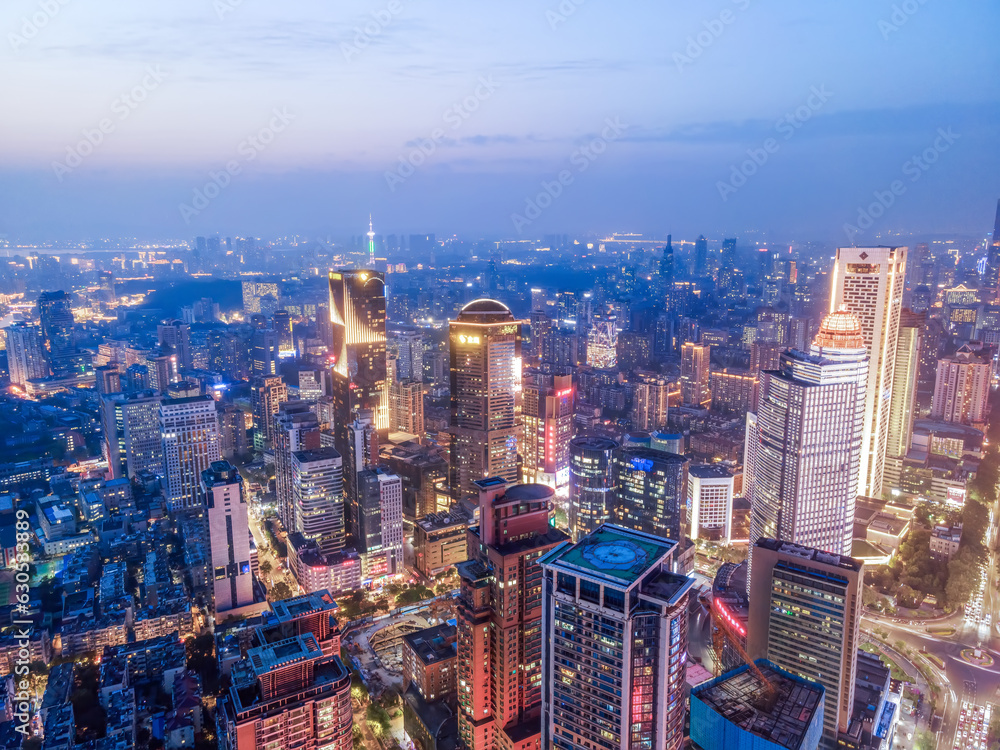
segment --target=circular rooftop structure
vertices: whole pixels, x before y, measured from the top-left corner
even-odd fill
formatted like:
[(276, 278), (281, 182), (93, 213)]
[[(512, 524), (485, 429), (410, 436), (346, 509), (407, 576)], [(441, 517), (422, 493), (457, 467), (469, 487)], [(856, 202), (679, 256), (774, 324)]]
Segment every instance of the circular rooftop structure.
[(514, 485), (507, 488), (503, 499), (505, 502), (511, 500), (522, 502), (535, 502), (553, 497), (555, 493), (554, 489), (545, 485), (531, 483)]
[(814, 346), (824, 349), (839, 349), (843, 350), (864, 349), (865, 347), (860, 320), (855, 314), (842, 307), (842, 308), (826, 316), (814, 340)]
[(466, 304), (458, 315), (458, 322), (496, 323), (514, 321), (514, 315), (508, 307), (499, 301), (487, 298), (481, 298)]

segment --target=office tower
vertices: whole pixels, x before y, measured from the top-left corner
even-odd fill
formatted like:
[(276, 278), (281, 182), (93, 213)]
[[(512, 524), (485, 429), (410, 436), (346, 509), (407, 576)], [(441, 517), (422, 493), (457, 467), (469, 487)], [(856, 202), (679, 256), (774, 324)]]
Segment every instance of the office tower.
[(266, 328), (253, 331), (250, 340), (250, 374), (252, 378), (275, 376), (278, 371), (279, 347), (279, 335), (274, 329)]
[(731, 470), (720, 464), (690, 465), (688, 470), (687, 519), (687, 534), (693, 540), (701, 539), (728, 545), (732, 537), (732, 524), (735, 478)]
[(615, 457), (615, 496), (609, 519), (615, 524), (644, 533), (676, 541), (683, 540), (685, 533), (683, 527), (683, 510), (687, 496), (687, 471), (689, 462), (683, 456), (654, 448), (638, 446), (623, 446)]
[(778, 369), (780, 362), (780, 356), (784, 352), (786, 347), (780, 344), (755, 341), (751, 345), (751, 349), (750, 370), (752, 375), (757, 375), (762, 371)]
[(687, 655), (688, 598), (693, 579), (670, 572), (678, 542), (605, 524), (574, 544), (564, 543), (544, 556), (538, 563), (544, 571), (542, 617), (545, 646), (542, 650), (542, 747), (569, 750), (581, 748), (650, 748), (678, 750), (684, 746), (685, 700), (684, 695)]
[(669, 383), (665, 380), (649, 380), (635, 383), (633, 396), (632, 425), (635, 430), (653, 431), (665, 429), (667, 424), (669, 397)]
[(748, 431), (745, 465), (752, 476), (749, 499), (751, 504), (751, 544), (761, 538), (774, 538), (843, 554), (850, 553), (853, 533), (857, 470), (861, 460), (866, 385), (868, 381), (868, 358), (857, 317), (843, 310), (827, 315), (809, 353), (790, 351), (781, 356), (781, 370), (761, 372), (760, 406), (754, 418), (756, 428)]
[(127, 393), (106, 394), (100, 400), (103, 454), (108, 464), (108, 479), (115, 479), (123, 477), (131, 479), (143, 472), (153, 472), (163, 474), (163, 441), (160, 429), (160, 410), (161, 398), (154, 390)]
[(221, 408), (218, 413), (220, 436), (220, 452), (223, 459), (230, 460), (243, 456), (249, 452), (250, 445), (247, 439), (247, 427), (246, 412), (234, 405), (228, 405)]
[(251, 390), (251, 405), (254, 422), (254, 450), (263, 450), (273, 443), (275, 425), (274, 418), (281, 404), (288, 400), (287, 388), (280, 376), (273, 376), (258, 379), (254, 381)]
[(63, 290), (51, 292), (43, 292), (40, 296), (38, 302), (40, 322), (46, 353), (51, 371), (56, 377), (65, 377), (79, 370), (80, 361), (76, 349), (74, 330), (75, 325), (70, 296)]
[(756, 325), (757, 330), (756, 341), (762, 343), (769, 343), (787, 347), (789, 334), (790, 313), (786, 310), (780, 310), (765, 306), (758, 311)]
[(176, 355), (179, 370), (184, 371), (192, 368), (192, 360), (190, 338), (190, 327), (181, 320), (172, 320), (157, 325), (157, 334), (159, 346)]
[(173, 353), (157, 350), (146, 355), (145, 364), (149, 377), (149, 387), (164, 394), (170, 385), (178, 380), (177, 355)]
[(615, 440), (596, 436), (580, 436), (570, 440), (570, 482), (568, 519), (570, 534), (574, 540), (579, 540), (607, 521), (614, 502), (615, 484), (615, 455), (619, 445)]
[(22, 389), (26, 387), (28, 380), (44, 378), (50, 374), (40, 327), (28, 322), (16, 322), (4, 329), (9, 372), (11, 384), (16, 385)]
[(894, 378), (891, 398), (884, 470), (884, 486), (889, 489), (899, 486), (902, 461), (909, 450), (916, 400), (921, 335), (927, 316), (904, 309), (901, 313), (894, 368)]
[(216, 614), (221, 613), (253, 603), (253, 583), (251, 569), (250, 535), (248, 516), (248, 506), (243, 487), (243, 480), (235, 467), (227, 461), (216, 461), (201, 473), (201, 484), (207, 516), (213, 589), (213, 607)]
[(346, 539), (342, 457), (331, 447), (295, 451), (291, 455), (291, 471), (292, 499), (294, 506), (295, 531), (299, 532), (306, 540), (314, 542), (323, 555), (340, 551), (345, 547)]
[(165, 478), (165, 491), (168, 507), (172, 511), (202, 507), (200, 493), (201, 473), (220, 459), (219, 437), (215, 401), (208, 395), (176, 399), (164, 399), (160, 406), (160, 425), (163, 447), (163, 474)]
[(422, 382), (418, 380), (401, 380), (391, 379), (388, 386), (389, 420), (388, 427), (389, 433), (401, 432), (416, 436), (420, 440), (424, 439), (425, 432), (424, 423), (424, 387)]
[(341, 453), (343, 464), (345, 500), (345, 508), (347, 512), (347, 523), (350, 536), (357, 540), (361, 534), (359, 511), (361, 504), (359, 473), (378, 463), (379, 451), (379, 436), (371, 420), (370, 412), (365, 411), (360, 414), (358, 419), (347, 426), (346, 432), (347, 438), (344, 444), (345, 450)]
[(298, 395), (301, 400), (316, 403), (323, 397), (323, 383), (322, 372), (309, 368), (298, 370)]
[(865, 422), (861, 463), (859, 468), (857, 494), (872, 497), (881, 497), (883, 472), (900, 317), (905, 278), (907, 249), (903, 247), (878, 247), (860, 248), (852, 247), (837, 249), (832, 285), (831, 311), (838, 311), (843, 305), (859, 319), (870, 362), (866, 392)]
[(492, 477), (475, 481), (479, 500), (480, 526), (468, 529), (468, 560), (456, 565), (461, 580), (458, 604), (458, 696), (459, 741), (470, 750), (491, 750), (495, 748), (538, 749), (541, 726), (541, 661), (546, 645), (542, 630), (542, 570), (537, 563), (544, 553), (568, 539), (566, 534), (548, 525), (554, 489), (534, 484), (508, 486), (504, 478)]
[(521, 383), (521, 325), (506, 306), (494, 300), (480, 299), (466, 304), (456, 319), (449, 324), (451, 374), (450, 379), (451, 421), (453, 434), (451, 487), (455, 500), (477, 491), (474, 481), (489, 476), (498, 476), (513, 484), (518, 476), (518, 447), (521, 429), (516, 420), (515, 407), (516, 392)]
[(424, 352), (427, 338), (420, 332), (407, 331), (390, 333), (387, 343), (387, 352), (395, 354), (397, 362), (396, 377), (401, 380), (411, 380), (422, 381), (424, 377)]
[(732, 368), (725, 368), (717, 371), (711, 371), (709, 378), (712, 411), (724, 414), (742, 415), (749, 411), (755, 411), (757, 407), (759, 381), (757, 376), (747, 370)]
[(264, 313), (264, 308), (270, 304), (276, 305), (280, 298), (278, 283), (267, 282), (243, 281), (242, 286), (242, 291), (244, 312), (248, 315)]
[(711, 393), (709, 388), (710, 366), (710, 346), (690, 342), (686, 342), (682, 345), (681, 358), (681, 400), (684, 405), (697, 408), (708, 407), (711, 402)]
[(276, 498), (278, 515), (284, 529), (289, 532), (298, 528), (295, 516), (296, 508), (293, 497), (292, 454), (301, 450), (316, 449), (320, 447), (320, 430), (318, 421), (308, 402), (300, 401), (287, 401), (279, 405), (278, 412), (273, 418), (275, 426), (272, 444), (275, 464)]
[(938, 360), (931, 414), (931, 418), (970, 425), (982, 430), (985, 425), (992, 372), (992, 366), (987, 359), (976, 354), (969, 346), (965, 344), (955, 354)]
[(108, 364), (95, 368), (95, 389), (98, 394), (104, 395), (121, 392), (122, 390), (122, 376), (119, 364)]
[(763, 538), (756, 541), (752, 554), (747, 652), (752, 659), (765, 658), (792, 674), (818, 683), (825, 688), (824, 729), (821, 747), (830, 750), (837, 748), (838, 731), (847, 731), (854, 709), (855, 673), (862, 605), (863, 563), (852, 558), (784, 541)]
[(672, 237), (668, 234), (668, 239), (666, 244), (663, 249), (663, 255), (660, 261), (660, 275), (661, 281), (668, 291), (672, 286), (675, 279), (675, 274), (674, 253), (671, 241)]
[(1000, 200), (998, 200), (994, 227), (987, 255), (987, 263), (984, 281), (984, 286), (989, 296), (988, 302), (1000, 301)]
[(571, 375), (552, 375), (534, 371), (525, 374), (521, 399), (524, 430), (520, 448), (522, 457), (522, 480), (527, 483), (539, 483), (558, 489), (566, 487), (569, 481), (569, 443), (573, 433), (574, 403), (574, 389)]
[(708, 271), (708, 257), (707, 240), (703, 235), (699, 235), (695, 242), (694, 263), (693, 275), (698, 276), (705, 275)]
[(357, 473), (358, 493), (358, 502), (356, 510), (357, 526), (357, 551), (361, 554), (363, 579), (368, 581), (387, 576), (393, 576), (403, 572), (403, 540), (402, 483), (400, 477), (380, 468), (367, 468)]
[(617, 364), (617, 321), (615, 316), (606, 314), (599, 316), (595, 315), (587, 334), (587, 364), (596, 369), (614, 369)]
[(149, 373), (149, 368), (144, 364), (132, 364), (127, 367), (126, 372), (126, 390), (130, 392), (134, 392), (151, 389)]
[(280, 309), (275, 311), (272, 317), (272, 326), (278, 337), (278, 345), (279, 357), (285, 355), (294, 355), (295, 349), (292, 333), (292, 329), (291, 314), (286, 310)]
[(535, 365), (544, 362), (551, 362), (553, 358), (553, 321), (544, 310), (536, 309), (531, 311), (530, 316), (531, 349), (530, 358)]
[(652, 354), (652, 336), (642, 331), (627, 330), (619, 333), (617, 338), (616, 351), (617, 366), (623, 372), (633, 372), (637, 370), (645, 369), (649, 367)]
[(331, 375), (331, 390), (336, 412), (335, 426), (339, 452), (345, 455), (346, 427), (353, 422), (359, 410), (371, 411), (374, 426), (385, 437), (388, 426), (388, 408), (384, 401), (386, 386), (386, 307), (384, 274), (366, 270), (344, 270), (330, 273), (330, 309), (332, 320), (331, 360), (333, 364)]

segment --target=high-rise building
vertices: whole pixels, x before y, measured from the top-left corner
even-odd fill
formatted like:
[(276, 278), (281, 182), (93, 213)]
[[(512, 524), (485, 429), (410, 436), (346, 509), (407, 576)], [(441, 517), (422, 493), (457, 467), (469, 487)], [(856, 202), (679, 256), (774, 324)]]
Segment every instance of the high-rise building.
[(712, 411), (724, 414), (735, 414), (742, 415), (749, 411), (755, 411), (757, 407), (759, 381), (758, 376), (747, 370), (732, 368), (724, 368), (710, 373), (710, 387)]
[(387, 343), (387, 350), (396, 355), (397, 363), (396, 377), (402, 381), (409, 380), (424, 381), (424, 352), (426, 345), (426, 337), (422, 333), (410, 331), (390, 333)]
[(537, 484), (508, 486), (504, 478), (492, 477), (475, 482), (479, 497), (480, 525), (468, 530), (468, 560), (457, 565), (461, 581), (458, 609), (458, 711), (460, 744), (469, 750), (491, 750), (495, 748), (530, 750), (542, 747), (539, 743), (542, 694), (541, 673), (542, 655), (546, 645), (542, 630), (542, 570), (537, 562), (547, 551), (567, 540), (566, 534), (548, 525), (554, 490)]
[(787, 542), (764, 538), (757, 540), (752, 550), (752, 568), (749, 588), (750, 608), (746, 651), (752, 659), (764, 658), (794, 675), (820, 684), (825, 688), (824, 729), (820, 747), (829, 750), (838, 748), (838, 731), (847, 731), (854, 711), (856, 663), (862, 607), (863, 563), (853, 558)]
[(684, 508), (687, 498), (687, 471), (689, 462), (683, 456), (650, 447), (625, 445), (618, 451), (615, 461), (615, 496), (609, 519), (618, 526), (676, 541), (684, 540)]
[(416, 436), (423, 441), (425, 433), (424, 424), (424, 406), (423, 402), (424, 390), (423, 383), (419, 380), (401, 380), (393, 379), (389, 381), (388, 392), (389, 417), (388, 428), (390, 433), (401, 432)]
[(250, 373), (253, 378), (276, 376), (278, 371), (279, 349), (280, 338), (278, 332), (270, 328), (253, 330), (250, 340)]
[(293, 464), (292, 454), (297, 451), (320, 448), (320, 430), (317, 418), (306, 401), (287, 401), (279, 405), (278, 413), (274, 417), (275, 424), (273, 446), (275, 464), (276, 498), (279, 518), (285, 530), (290, 532), (298, 529), (295, 513), (297, 509), (294, 501)]
[(939, 359), (931, 411), (931, 418), (970, 425), (982, 429), (986, 421), (990, 385), (992, 377), (992, 365), (987, 359), (978, 355), (966, 344), (953, 355)]
[(254, 421), (253, 428), (254, 450), (262, 450), (273, 443), (275, 426), (274, 416), (278, 413), (280, 405), (289, 399), (287, 387), (279, 375), (257, 379), (253, 383), (251, 389), (251, 405)]
[(50, 374), (41, 329), (30, 322), (16, 322), (4, 329), (9, 372), (11, 383), (23, 389), (27, 386), (28, 380), (43, 378)]
[(342, 457), (331, 447), (295, 451), (291, 455), (291, 471), (295, 529), (307, 540), (315, 542), (321, 553), (328, 554), (338, 552), (345, 547), (346, 535), (344, 505)]
[(49, 292), (44, 292), (39, 296), (38, 305), (42, 335), (50, 368), (56, 377), (65, 377), (79, 370), (81, 363), (76, 347), (74, 329), (75, 325), (70, 296), (63, 290)]
[(832, 281), (831, 311), (837, 311), (843, 306), (859, 319), (870, 362), (866, 392), (865, 423), (861, 461), (858, 477), (857, 494), (872, 497), (881, 497), (883, 475), (902, 300), (904, 290), (907, 252), (906, 247), (838, 247)]
[(275, 311), (272, 317), (272, 327), (278, 335), (278, 344), (279, 356), (295, 355), (295, 347), (292, 332), (292, 327), (291, 314), (286, 310), (280, 309)]
[(160, 347), (164, 347), (177, 356), (177, 366), (182, 371), (192, 369), (192, 357), (190, 339), (190, 326), (179, 320), (171, 320), (157, 325), (157, 336)]
[(684, 405), (700, 408), (709, 406), (711, 402), (711, 394), (709, 386), (710, 372), (710, 347), (706, 345), (686, 342), (682, 345), (681, 356), (681, 400)]
[(346, 441), (346, 427), (353, 422), (359, 410), (371, 411), (374, 427), (385, 436), (388, 425), (388, 408), (384, 401), (386, 389), (386, 305), (384, 274), (369, 270), (343, 270), (330, 273), (330, 307), (333, 339), (330, 348), (333, 365), (331, 373), (331, 393), (335, 403), (338, 449), (342, 455), (346, 452), (341, 449)]
[(590, 325), (587, 335), (587, 347), (586, 358), (587, 364), (596, 369), (614, 369), (617, 365), (617, 345), (618, 333), (616, 316), (605, 314), (603, 315), (595, 315)]
[(363, 567), (362, 573), (364, 580), (373, 580), (387, 576), (393, 576), (403, 572), (403, 540), (402, 483), (400, 477), (380, 468), (367, 468), (358, 473), (357, 540), (357, 550), (361, 555)]
[(688, 536), (693, 540), (702, 539), (728, 545), (731, 541), (735, 477), (732, 471), (720, 464), (691, 465), (688, 470), (687, 525)]
[(108, 463), (108, 479), (124, 478), (132, 479), (142, 472), (151, 471), (163, 475), (163, 439), (160, 429), (160, 412), (161, 398), (156, 391), (147, 390), (128, 393), (109, 394), (101, 397), (101, 418), (104, 456)]
[(745, 464), (752, 476), (749, 499), (751, 504), (751, 544), (760, 538), (775, 538), (847, 555), (852, 547), (857, 470), (861, 460), (866, 385), (868, 381), (868, 358), (857, 317), (844, 310), (827, 315), (809, 354), (793, 350), (782, 355), (781, 370), (761, 372), (760, 410), (752, 417), (756, 428), (748, 431)]
[(607, 521), (615, 500), (615, 456), (620, 444), (611, 439), (597, 436), (580, 436), (570, 440), (570, 474), (568, 519), (570, 534), (577, 541)]
[(203, 472), (220, 459), (220, 446), (215, 400), (207, 395), (175, 399), (164, 399), (160, 405), (160, 427), (163, 449), (163, 471), (168, 509), (172, 511), (197, 508), (203, 504), (200, 489)]
[(272, 298), (276, 303), (280, 298), (280, 291), (277, 283), (269, 282), (245, 281), (242, 284), (242, 292), (244, 312), (248, 314), (259, 314), (263, 312), (262, 305), (262, 299), (266, 297)]
[(122, 379), (121, 366), (117, 364), (107, 364), (95, 368), (95, 389), (98, 393), (103, 395), (122, 392)]
[(521, 384), (521, 325), (506, 306), (494, 300), (480, 299), (467, 304), (449, 327), (451, 367), (452, 480), (451, 487), (456, 501), (468, 493), (476, 493), (475, 480), (498, 476), (513, 484), (518, 478), (518, 450), (521, 428), (516, 419), (515, 399)]
[(544, 362), (552, 362), (554, 358), (553, 349), (554, 322), (544, 309), (532, 309), (529, 320), (531, 336), (531, 347), (530, 358), (535, 365)]
[(984, 282), (984, 286), (990, 298), (989, 302), (1000, 301), (1000, 200), (998, 200), (994, 227), (987, 255), (987, 261)]
[(888, 489), (899, 486), (902, 461), (910, 447), (914, 414), (916, 407), (917, 379), (919, 367), (921, 336), (927, 316), (904, 309), (901, 313), (890, 407), (883, 480)]
[(236, 468), (227, 461), (216, 461), (201, 473), (201, 484), (207, 516), (210, 552), (211, 578), (213, 582), (213, 610), (218, 614), (253, 603), (253, 582), (252, 578), (248, 505), (244, 492), (242, 479)]
[(650, 378), (634, 384), (632, 418), (632, 425), (634, 429), (645, 431), (655, 431), (665, 429), (667, 425), (670, 387), (666, 380)]
[(605, 524), (574, 544), (564, 543), (544, 556), (539, 563), (543, 571), (542, 728), (541, 747), (560, 750), (634, 748), (678, 750), (684, 746), (685, 701), (684, 696), (687, 655), (688, 598), (693, 579), (670, 572), (677, 542)]
[(144, 360), (149, 377), (149, 387), (156, 390), (165, 395), (170, 385), (178, 381), (178, 356), (174, 353), (163, 349), (159, 349), (147, 354)]
[(571, 375), (552, 375), (536, 371), (531, 371), (525, 374), (521, 400), (524, 429), (520, 448), (522, 457), (522, 478), (524, 482), (544, 484), (558, 489), (565, 488), (569, 482), (569, 444), (573, 431), (574, 403), (574, 389)]

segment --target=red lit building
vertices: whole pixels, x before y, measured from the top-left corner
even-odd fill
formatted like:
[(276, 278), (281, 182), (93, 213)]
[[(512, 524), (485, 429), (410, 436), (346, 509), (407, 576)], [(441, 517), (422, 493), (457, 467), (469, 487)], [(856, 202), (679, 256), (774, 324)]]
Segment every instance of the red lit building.
[(507, 485), (503, 478), (493, 477), (474, 482), (479, 491), (480, 526), (471, 528), (467, 536), (469, 560), (457, 566), (462, 581), (458, 610), (458, 689), (460, 745), (469, 750), (540, 750), (541, 723), (542, 599), (542, 571), (537, 562), (548, 550), (569, 539), (566, 534), (548, 525), (554, 489), (539, 484)]

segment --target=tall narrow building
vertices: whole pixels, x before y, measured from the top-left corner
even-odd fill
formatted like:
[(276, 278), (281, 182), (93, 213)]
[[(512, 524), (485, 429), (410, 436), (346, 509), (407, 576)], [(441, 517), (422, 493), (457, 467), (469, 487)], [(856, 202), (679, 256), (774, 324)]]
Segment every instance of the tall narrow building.
[(213, 582), (213, 607), (216, 614), (221, 613), (253, 603), (253, 594), (248, 507), (240, 474), (228, 461), (217, 461), (201, 473), (201, 483), (208, 523), (210, 554), (210, 578)]
[(967, 345), (962, 347), (954, 355), (938, 359), (936, 379), (931, 411), (931, 418), (968, 425), (981, 429), (985, 429), (989, 394), (992, 377), (992, 366), (988, 359), (980, 356)]
[(619, 445), (615, 440), (598, 436), (580, 436), (570, 440), (570, 477), (568, 523), (572, 538), (577, 541), (607, 521), (615, 500), (615, 458)]
[(274, 376), (254, 380), (251, 389), (251, 404), (254, 422), (253, 429), (254, 449), (261, 451), (273, 444), (275, 424), (274, 417), (278, 412), (280, 405), (289, 399), (287, 387), (280, 376)]
[(687, 498), (687, 473), (689, 462), (684, 456), (656, 448), (639, 446), (623, 446), (617, 453), (615, 461), (615, 495), (609, 519), (618, 526), (676, 541), (684, 540), (685, 509)]
[(987, 255), (987, 262), (984, 283), (988, 297), (987, 302), (1000, 302), (1000, 200), (998, 200), (994, 227)]
[(318, 420), (309, 403), (302, 401), (288, 401), (281, 404), (275, 418), (274, 440), (273, 444), (278, 515), (285, 530), (289, 532), (299, 529), (295, 516), (297, 507), (294, 501), (293, 462), (292, 453), (303, 450), (320, 448), (320, 434)]
[(160, 428), (163, 446), (163, 471), (168, 509), (172, 511), (200, 508), (203, 501), (200, 488), (203, 472), (220, 459), (220, 445), (215, 402), (209, 395), (164, 400), (160, 403)]
[(50, 374), (40, 327), (28, 322), (15, 322), (4, 329), (9, 372), (11, 384), (25, 389), (29, 380), (43, 378)]
[(843, 554), (851, 552), (858, 469), (861, 458), (868, 359), (857, 316), (843, 310), (827, 316), (808, 354), (793, 349), (782, 355), (780, 370), (761, 372), (760, 410), (751, 417), (756, 429), (748, 430), (746, 463), (751, 476), (751, 545), (759, 538), (773, 538)]
[(512, 485), (518, 478), (518, 449), (521, 430), (516, 418), (515, 401), (521, 382), (521, 325), (506, 306), (494, 300), (480, 299), (467, 304), (455, 320), (449, 323), (451, 369), (452, 491), (456, 501), (467, 494), (477, 494), (475, 481), (487, 477), (501, 477)]
[(688, 597), (694, 579), (670, 572), (677, 542), (605, 524), (575, 543), (562, 544), (538, 561), (543, 571), (542, 731), (541, 746), (560, 750), (638, 748), (677, 750), (684, 747), (685, 685), (687, 654)]
[(569, 484), (569, 444), (573, 431), (574, 403), (574, 389), (571, 375), (553, 375), (532, 371), (525, 374), (521, 400), (523, 424), (523, 439), (520, 450), (522, 457), (522, 478), (524, 482), (544, 484), (560, 490)]
[(363, 580), (370, 581), (403, 573), (403, 498), (401, 477), (380, 468), (368, 468), (358, 473), (357, 550), (361, 554)]
[(836, 311), (844, 307), (858, 318), (870, 362), (866, 392), (865, 419), (862, 454), (858, 475), (857, 494), (870, 497), (881, 497), (899, 328), (905, 280), (907, 247), (846, 247), (837, 250), (832, 282), (831, 311)]
[(686, 342), (682, 345), (681, 358), (681, 400), (684, 405), (700, 408), (711, 406), (711, 393), (709, 388), (710, 374), (710, 346), (696, 343)]
[(75, 323), (71, 303), (71, 298), (64, 290), (44, 292), (39, 296), (38, 305), (41, 327), (47, 357), (51, 371), (58, 377), (65, 377), (78, 371), (81, 363), (76, 348), (74, 329)]
[(346, 542), (342, 458), (332, 446), (323, 448), (297, 450), (291, 454), (292, 497), (295, 508), (294, 517), (297, 531), (308, 541), (315, 542), (321, 554), (331, 554), (344, 549)]
[(927, 316), (904, 309), (901, 313), (899, 333), (897, 340), (894, 379), (891, 395), (885, 462), (883, 474), (883, 486), (886, 491), (899, 486), (902, 463), (910, 446), (916, 401), (918, 371), (920, 354), (921, 335)]
[(334, 401), (337, 447), (343, 456), (347, 438), (346, 427), (352, 423), (361, 409), (371, 411), (374, 426), (385, 438), (388, 428), (388, 405), (384, 403), (386, 390), (386, 301), (384, 275), (371, 270), (342, 270), (330, 273), (330, 311), (332, 322), (331, 361), (331, 394)]
[(535, 484), (508, 486), (503, 478), (493, 477), (477, 481), (481, 525), (467, 530), (468, 560), (457, 565), (461, 581), (458, 603), (458, 705), (459, 741), (466, 750), (540, 750), (551, 746), (540, 744), (542, 691), (542, 655), (547, 645), (542, 632), (542, 571), (538, 560), (548, 551), (568, 539), (566, 534), (548, 525), (555, 490)]
[(161, 398), (155, 390), (146, 390), (127, 393), (108, 394), (101, 397), (101, 416), (104, 456), (108, 464), (108, 479), (124, 478), (133, 479), (139, 472), (150, 471), (163, 475), (163, 437), (161, 433), (160, 414)]
[(758, 539), (752, 549), (753, 564), (749, 586), (750, 606), (746, 650), (751, 659), (765, 658), (794, 675), (819, 683), (825, 688), (824, 729), (820, 747), (826, 750), (838, 749), (838, 732), (847, 732), (854, 709), (856, 665), (862, 607), (863, 563), (850, 557), (772, 539)]

